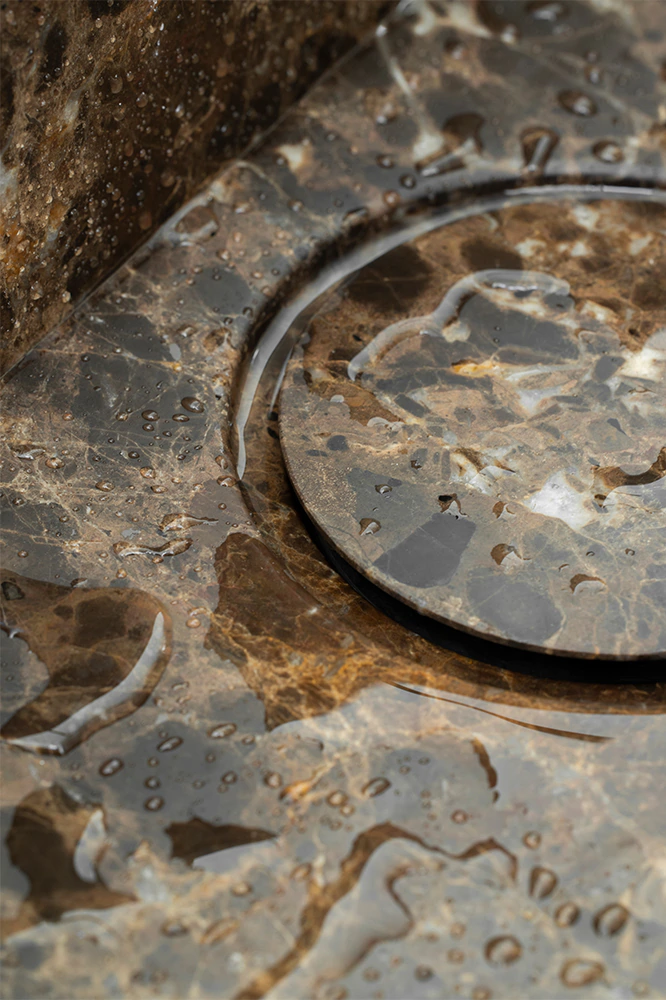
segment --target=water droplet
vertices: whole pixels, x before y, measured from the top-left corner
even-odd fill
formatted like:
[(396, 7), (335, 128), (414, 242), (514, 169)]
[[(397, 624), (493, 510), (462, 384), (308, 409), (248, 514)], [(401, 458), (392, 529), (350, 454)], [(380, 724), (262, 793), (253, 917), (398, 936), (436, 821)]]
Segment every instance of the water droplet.
[(281, 775), (276, 772), (270, 772), (264, 777), (264, 782), (268, 787), (273, 788), (279, 788), (282, 784), (282, 779)]
[(555, 913), (555, 921), (558, 926), (565, 927), (573, 925), (580, 918), (580, 909), (575, 903), (568, 901), (559, 906)]
[(573, 594), (581, 594), (587, 592), (597, 592), (605, 589), (605, 582), (600, 578), (585, 574), (576, 574), (570, 580), (570, 588)]
[(593, 926), (596, 932), (601, 936), (608, 937), (613, 936), (621, 932), (630, 916), (629, 911), (621, 904), (615, 903), (607, 906), (598, 912), (593, 918)]
[(566, 8), (564, 3), (559, 0), (534, 0), (526, 7), (534, 19), (549, 22), (555, 22), (566, 13)]
[(368, 217), (369, 213), (366, 207), (360, 206), (347, 212), (343, 218), (343, 222), (348, 223), (357, 223)]
[(101, 480), (95, 484), (95, 488), (100, 491), (105, 492), (111, 492), (114, 488), (114, 484), (107, 480)]
[(504, 543), (500, 543), (491, 549), (491, 557), (497, 565), (501, 565), (507, 557), (512, 556), (516, 557), (511, 561), (515, 564), (517, 560), (522, 559), (522, 558), (518, 553), (515, 546)]
[(411, 174), (405, 174), (400, 178), (400, 182), (402, 186), (408, 189), (413, 189), (416, 185), (416, 178)]
[(148, 409), (141, 412), (144, 420), (151, 422), (155, 421), (159, 419), (159, 414), (154, 410)]
[(57, 457), (51, 457), (46, 459), (45, 463), (47, 467), (53, 469), (57, 469), (63, 467), (64, 462), (61, 458)]
[(339, 790), (335, 790), (327, 796), (327, 800), (328, 804), (334, 807), (338, 807), (343, 805), (349, 800), (346, 794)]
[(391, 786), (391, 782), (386, 777), (375, 777), (362, 788), (364, 794), (370, 797), (375, 797), (382, 794), (384, 792)]
[(156, 477), (156, 473), (154, 469), (150, 467), (144, 467), (140, 469), (140, 473), (143, 478), (149, 479), (153, 479)]
[(622, 162), (624, 158), (624, 154), (622, 149), (617, 143), (610, 141), (602, 141), (595, 144), (593, 148), (593, 153), (597, 159), (608, 164)]
[(513, 935), (505, 935), (492, 938), (487, 943), (484, 950), (485, 957), (489, 962), (499, 965), (507, 965), (512, 964), (520, 958), (522, 954), (522, 947), (519, 941)]
[(34, 461), (34, 459), (40, 455), (44, 454), (44, 449), (38, 446), (35, 447), (28, 445), (22, 446), (13, 446), (11, 450), (16, 454), (18, 458), (23, 460)]
[(467, 50), (465, 45), (459, 38), (454, 37), (448, 39), (445, 44), (445, 53), (452, 58), (459, 60), (465, 56)]
[(101, 765), (99, 769), (99, 774), (105, 777), (111, 776), (121, 770), (124, 766), (123, 761), (119, 758), (110, 758)]
[(175, 736), (165, 740), (158, 745), (157, 749), (161, 752), (168, 752), (173, 750), (180, 746), (183, 742), (182, 738)]
[(392, 493), (392, 487), (388, 485), (384, 484), (375, 485), (375, 490), (381, 495), (386, 495)]
[(360, 527), (359, 535), (369, 535), (377, 533), (381, 529), (381, 524), (377, 521), (371, 518), (364, 518), (359, 521)]
[(585, 68), (585, 76), (588, 82), (598, 86), (602, 83), (603, 77), (603, 72), (599, 66), (590, 66)]
[(501, 40), (507, 44), (514, 44), (521, 39), (520, 32), (517, 26), (512, 24), (505, 25), (500, 34)]
[(236, 773), (232, 771), (229, 771), (222, 776), (222, 781), (226, 784), (232, 784), (234, 783), (239, 779)]
[(168, 921), (162, 924), (161, 931), (165, 936), (171, 937), (180, 936), (186, 934), (189, 929), (179, 921), (174, 920), (172, 921)]
[(433, 974), (433, 970), (429, 967), (424, 965), (420, 965), (415, 968), (414, 974), (416, 979), (422, 982), (424, 982), (432, 978)]
[(246, 882), (243, 881), (234, 885), (231, 890), (232, 894), (236, 896), (243, 896), (247, 895), (252, 892), (252, 887)]
[(565, 963), (560, 972), (560, 977), (565, 986), (572, 988), (579, 988), (590, 984), (602, 978), (604, 974), (604, 967), (601, 963), (589, 960), (581, 959), (574, 959)]
[(454, 823), (459, 824), (463, 824), (468, 821), (469, 817), (467, 813), (463, 810), (458, 809), (454, 811), (451, 815), (451, 819)]
[(525, 129), (521, 136), (523, 159), (525, 170), (531, 173), (540, 173), (545, 167), (559, 142), (559, 134), (553, 130), (540, 126), (536, 126)]
[(537, 865), (530, 874), (529, 883), (529, 894), (536, 899), (544, 899), (551, 895), (555, 889), (558, 883), (558, 878), (551, 870)]
[(541, 843), (541, 835), (536, 831), (528, 831), (523, 838), (524, 845), (530, 849), (537, 849)]
[(303, 881), (308, 878), (312, 870), (312, 866), (308, 863), (304, 863), (297, 866), (293, 871), (291, 875), (291, 878), (296, 881)]
[(164, 800), (159, 796), (153, 796), (144, 801), (144, 808), (149, 811), (157, 811), (161, 809), (164, 804)]
[[(132, 555), (144, 555), (161, 558), (182, 554), (190, 548), (192, 544), (192, 540), (188, 538), (180, 538), (166, 543), (162, 546), (155, 547), (128, 542), (120, 542), (114, 543), (113, 548), (114, 553), (120, 558), (125, 558)], [(155, 490), (163, 490), (163, 487), (154, 487)]]
[(394, 166), (394, 162), (389, 155), (380, 155), (376, 157), (376, 161), (379, 166), (386, 169), (390, 169)]
[(183, 530), (200, 525), (218, 523), (216, 518), (197, 517), (183, 512), (179, 512), (174, 514), (165, 516), (159, 526), (161, 531), (165, 532), (175, 530)]
[(152, 790), (159, 788), (161, 784), (160, 779), (154, 776), (152, 776), (147, 778), (144, 782), (144, 786)]
[(208, 733), (209, 737), (216, 739), (227, 738), (236, 732), (237, 728), (236, 724), (230, 722), (226, 723), (220, 724), (211, 729)]
[(205, 408), (202, 401), (195, 397), (185, 397), (180, 401), (183, 408), (193, 413), (203, 413)]
[(189, 417), (185, 414), (181, 414), (179, 413), (172, 416), (172, 420), (176, 422), (189, 422)]
[(592, 98), (580, 91), (570, 90), (562, 91), (558, 96), (559, 102), (563, 108), (573, 114), (583, 117), (589, 117), (597, 113), (597, 106)]

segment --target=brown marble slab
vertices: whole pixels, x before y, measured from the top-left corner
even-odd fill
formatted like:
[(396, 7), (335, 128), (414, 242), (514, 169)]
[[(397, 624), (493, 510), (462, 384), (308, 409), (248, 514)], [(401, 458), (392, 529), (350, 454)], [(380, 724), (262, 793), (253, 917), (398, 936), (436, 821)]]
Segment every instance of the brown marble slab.
[[(245, 160), (226, 167), (138, 253), (14, 368), (2, 389), (3, 562), (9, 594), (1, 680), (12, 696), (3, 725), (44, 697), (55, 665), (76, 654), (84, 667), (102, 647), (122, 661), (116, 675), (75, 673), (60, 706), (77, 711), (121, 686), (159, 612), (170, 625), (168, 660), (148, 680), (145, 699), (59, 754), (2, 741), (3, 989), (14, 997), (165, 997), (466, 998), (658, 997), (664, 995), (664, 688), (658, 664), (547, 659), (556, 677), (537, 669), (538, 654), (527, 651), (520, 672), (506, 662), (517, 651), (493, 642), (494, 660), (471, 645), (443, 649), (377, 609), (346, 582), (314, 543), (285, 472), (275, 394), (290, 342), (283, 336), (323, 286), (365, 263), (374, 240), (403, 240), (409, 225), (475, 202), (488, 193), (567, 184), (656, 189), (663, 188), (663, 6), (659, 4), (520, 4), (405, 5), (382, 33), (324, 79)], [(120, 608), (113, 635), (76, 634), (77, 610), (111, 591)], [(40, 605), (59, 647), (45, 650), (15, 607), (27, 600)], [(582, 91), (597, 107), (584, 104), (561, 93)], [(599, 143), (614, 143), (621, 151), (600, 155)]]

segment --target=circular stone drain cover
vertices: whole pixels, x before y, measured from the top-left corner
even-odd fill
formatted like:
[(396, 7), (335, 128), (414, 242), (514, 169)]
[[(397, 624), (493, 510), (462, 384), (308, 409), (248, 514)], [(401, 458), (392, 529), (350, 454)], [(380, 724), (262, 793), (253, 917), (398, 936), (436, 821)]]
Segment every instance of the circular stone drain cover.
[(666, 209), (639, 200), (555, 201), (506, 207), (451, 223), (392, 250), (355, 274), (346, 287), (325, 299), (290, 362), (281, 397), (280, 434), (290, 477), (305, 509), (326, 540), (368, 579), (424, 614), (448, 624), (504, 643), (566, 655), (611, 658), (657, 657), (666, 652)]

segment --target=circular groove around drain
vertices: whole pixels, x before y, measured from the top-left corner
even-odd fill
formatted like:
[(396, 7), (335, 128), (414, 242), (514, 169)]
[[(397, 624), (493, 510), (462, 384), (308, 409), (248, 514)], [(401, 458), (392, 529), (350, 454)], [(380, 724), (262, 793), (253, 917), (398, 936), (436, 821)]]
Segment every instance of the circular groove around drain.
[(439, 621), (499, 642), (559, 655), (627, 659), (663, 656), (666, 649), (666, 561), (666, 301), (659, 276), (666, 267), (664, 208), (637, 201), (572, 199), (506, 207), (460, 220), (399, 247), (360, 270), (344, 288), (323, 301), (290, 363), (281, 397), (280, 435), (290, 476), (306, 512), (328, 544), (366, 578), (406, 604)]

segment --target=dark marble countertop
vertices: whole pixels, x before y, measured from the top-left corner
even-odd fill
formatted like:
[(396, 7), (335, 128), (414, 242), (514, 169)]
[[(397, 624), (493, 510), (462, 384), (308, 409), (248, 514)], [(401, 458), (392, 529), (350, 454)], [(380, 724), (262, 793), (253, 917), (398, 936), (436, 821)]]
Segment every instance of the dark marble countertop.
[[(664, 879), (664, 663), (615, 665), (560, 658), (560, 670), (512, 669), (469, 646), (437, 645), (384, 614), (331, 568), (299, 511), (281, 452), (280, 374), (322, 295), (424, 223), (420, 241), (448, 240), (432, 227), (490, 196), (505, 199), (489, 216), (501, 231), (518, 212), (512, 197), (533, 203), (547, 195), (607, 208), (614, 236), (621, 198), (655, 206), (663, 200), (666, 7), (659, 3), (408, 3), (368, 42), (321, 81), (250, 155), (230, 165), (9, 373), (3, 388), (3, 775), (3, 951), (5, 991), (13, 997), (369, 998), (662, 997), (666, 994)], [(599, 307), (623, 318), (620, 352), (624, 366), (644, 356), (662, 300), (663, 216), (651, 208), (633, 218), (638, 259), (648, 252), (644, 237), (662, 241), (659, 258), (625, 287), (641, 324), (634, 346), (624, 296)], [(350, 351), (323, 353), (315, 373), (322, 389), (338, 380), (358, 387), (358, 434), (388, 404), (349, 379)], [(432, 312), (446, 290), (427, 289), (416, 275), (411, 292)], [(460, 380), (473, 378), (479, 353), (456, 358)], [(363, 303), (358, 302), (358, 353), (369, 340)], [(528, 225), (518, 242), (537, 240), (548, 213)], [(411, 282), (404, 250), (390, 281)], [(562, 255), (573, 272), (587, 258), (572, 251)], [(512, 572), (508, 552), (487, 573)]]

